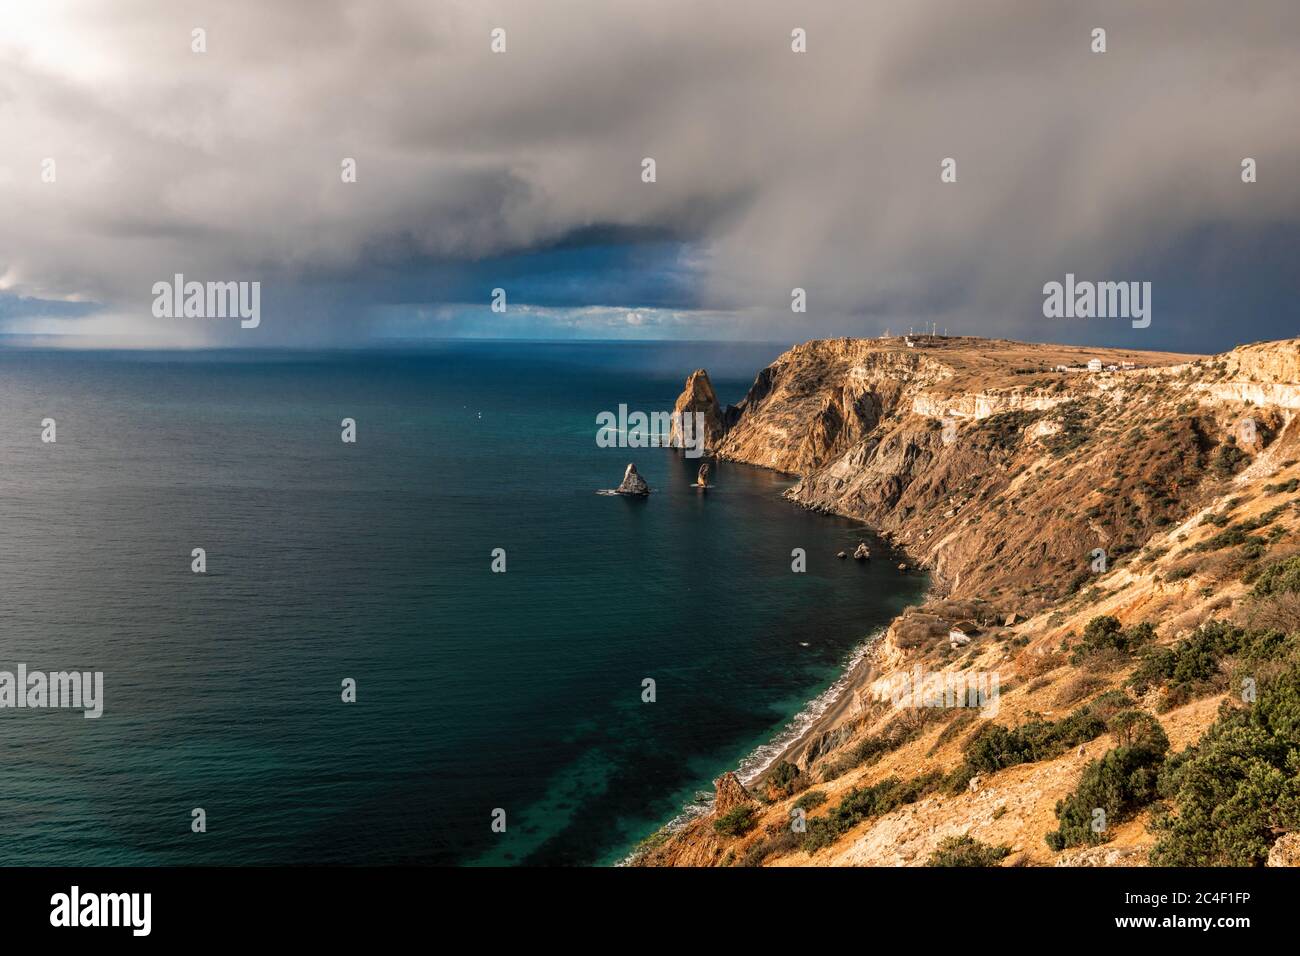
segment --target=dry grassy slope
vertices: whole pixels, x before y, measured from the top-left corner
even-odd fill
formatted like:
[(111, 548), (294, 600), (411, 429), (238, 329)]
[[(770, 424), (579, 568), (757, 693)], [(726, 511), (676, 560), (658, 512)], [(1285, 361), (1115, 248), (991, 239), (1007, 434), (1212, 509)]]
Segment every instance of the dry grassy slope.
[[(934, 569), (950, 596), (896, 619), (877, 654), (877, 673), (923, 665), (999, 672), (1003, 688), (997, 722), (1012, 725), (1035, 713), (1057, 717), (1123, 682), (1132, 666), (1075, 668), (1057, 648), (1098, 614), (1114, 614), (1127, 624), (1149, 620), (1169, 643), (1210, 617), (1241, 619), (1252, 612), (1241, 576), (1251, 566), (1295, 553), (1300, 500), (1276, 486), (1300, 477), (1300, 340), (1252, 345), (1218, 357), (1146, 356), (1138, 361), (1160, 368), (1113, 374), (1017, 374), (1012, 369), (1109, 355), (1052, 347), (980, 342), (921, 354), (840, 339), (795, 348), (762, 374), (722, 452), (748, 461), (818, 459), (798, 421), (827, 396), (847, 387), (875, 389), (881, 413), (866, 435), (809, 470), (791, 496), (797, 501), (865, 519), (886, 530)], [(978, 792), (930, 797), (859, 826), (813, 855), (797, 849), (769, 856), (766, 865), (901, 865), (922, 863), (945, 835), (961, 833), (1015, 848), (1009, 863), (1095, 865), (1142, 862), (1151, 839), (1144, 817), (1124, 824), (1103, 848), (1052, 854), (1042, 838), (1055, 827), (1054, 805), (1076, 786), (1082, 766), (1115, 744), (1105, 736), (1056, 759), (1013, 767), (984, 779)], [(830, 798), (808, 816), (824, 813), (853, 787), (958, 766), (961, 743), (978, 723), (938, 740), (955, 712), (932, 713), (919, 738), (818, 788)], [(646, 856), (644, 863), (661, 865), (714, 865), (739, 858), (755, 840), (787, 831), (793, 797), (760, 808), (759, 827), (742, 839), (719, 837), (705, 816)], [(838, 721), (836, 753), (813, 752), (816, 769), (899, 716), (888, 704), (864, 701)], [(925, 625), (971, 614), (998, 619), (1012, 609), (1033, 615), (1011, 629), (991, 627), (968, 647), (954, 652)], [(1212, 696), (1159, 715), (1175, 750), (1193, 743), (1212, 722), (1220, 700)], [(1272, 515), (1266, 552), (1250, 558), (1237, 546), (1197, 549), (1221, 530), (1267, 512)], [(947, 446), (923, 413), (977, 394), (993, 400), (993, 414), (965, 421)], [(1216, 469), (1216, 456), (1244, 416), (1258, 425), (1235, 474)], [(1010, 396), (1056, 399), (1051, 409), (1009, 418), (996, 411)], [(1071, 594), (1070, 582), (1097, 546), (1119, 552), (1104, 574), (1087, 573)], [(1081, 405), (1090, 415), (1075, 435), (1061, 418)]]

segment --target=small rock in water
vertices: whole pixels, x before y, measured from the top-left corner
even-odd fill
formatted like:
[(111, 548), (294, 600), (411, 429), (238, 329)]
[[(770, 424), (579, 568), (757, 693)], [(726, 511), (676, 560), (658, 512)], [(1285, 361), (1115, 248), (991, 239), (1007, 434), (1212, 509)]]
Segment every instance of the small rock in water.
[(904, 572), (908, 570), (908, 565), (905, 563), (899, 563), (897, 567), (899, 571), (903, 571)]
[(623, 480), (616, 490), (619, 495), (644, 496), (649, 494), (651, 490), (646, 482), (639, 474), (634, 464), (628, 463)]
[(860, 542), (853, 555), (855, 560), (870, 560), (870, 553), (864, 542)]
[(701, 488), (708, 488), (708, 479), (710, 472), (710, 466), (707, 462), (703, 462), (700, 467), (697, 474), (697, 486)]
[(847, 555), (845, 551), (841, 551), (837, 553), (836, 557), (840, 559), (846, 559)]

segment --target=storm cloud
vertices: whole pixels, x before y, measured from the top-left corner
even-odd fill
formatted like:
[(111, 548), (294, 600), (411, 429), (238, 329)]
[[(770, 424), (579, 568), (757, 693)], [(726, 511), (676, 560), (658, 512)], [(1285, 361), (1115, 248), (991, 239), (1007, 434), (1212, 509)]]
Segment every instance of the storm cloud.
[[(1295, 259), (1300, 234), (1299, 7), (1293, 2), (1062, 3), (1024, 0), (803, 3), (597, 0), (421, 2), (120, 0), (114, 3), (46, 1), (0, 7), (0, 296), (0, 326), (184, 344), (362, 342), (386, 327), (409, 335), (498, 331), (795, 339), (934, 323), (959, 332), (1151, 347), (1214, 348), (1297, 330)], [(254, 341), (234, 323), (153, 318), (150, 288), (173, 276), (262, 282), (264, 318)], [(1152, 327), (1044, 320), (1041, 287), (1065, 276), (1154, 283)], [(13, 302), (68, 299), (96, 304), (61, 316)], [(494, 287), (506, 288), (511, 310), (495, 320), (487, 305)], [(791, 288), (807, 289), (808, 312), (791, 313)], [(1258, 182), (1242, 183), (1242, 158), (1257, 161)], [(641, 182), (642, 158), (656, 159), (657, 182)], [(940, 162), (956, 159), (956, 183), (940, 182)], [(793, 29), (806, 30), (807, 53), (791, 52)], [(1107, 52), (1092, 52), (1092, 30), (1106, 29)], [(356, 159), (357, 182), (341, 182), (344, 159)], [(493, 29), (505, 29), (506, 53), (491, 52)], [(206, 53), (192, 52), (194, 29), (205, 30)], [(55, 182), (42, 181), (45, 159), (55, 160)]]

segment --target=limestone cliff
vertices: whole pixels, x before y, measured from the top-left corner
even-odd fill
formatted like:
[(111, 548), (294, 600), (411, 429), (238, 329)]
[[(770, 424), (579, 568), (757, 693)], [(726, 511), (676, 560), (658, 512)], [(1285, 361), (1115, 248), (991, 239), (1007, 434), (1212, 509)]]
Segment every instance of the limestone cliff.
[[(944, 789), (929, 781), (959, 772), (970, 744), (986, 726), (1049, 720), (1112, 693), (1131, 694), (1137, 657), (1115, 651), (1080, 659), (1080, 637), (1091, 620), (1108, 614), (1125, 626), (1150, 625), (1156, 646), (1171, 647), (1208, 620), (1297, 628), (1300, 594), (1264, 600), (1250, 584), (1265, 570), (1299, 553), (1300, 507), (1300, 339), (1250, 345), (1219, 356), (1203, 357), (951, 338), (817, 341), (794, 347), (760, 372), (746, 397), (727, 418), (717, 455), (798, 475), (788, 497), (803, 506), (858, 518), (882, 532), (931, 572), (936, 586), (931, 601), (898, 617), (861, 667), (850, 695), (782, 756), (788, 769), (745, 784), (762, 799), (753, 831), (741, 837), (720, 837), (707, 815), (642, 855), (650, 865), (890, 865), (923, 864), (945, 836), (966, 835), (1012, 848), (1011, 861), (1031, 865), (1131, 865), (1144, 863), (1153, 841), (1149, 814), (1113, 827), (1102, 846), (1053, 853), (1043, 838), (1057, 825), (1056, 804), (1077, 786), (1083, 769), (1116, 743), (1111, 734)], [(881, 685), (918, 668), (949, 673), (1000, 675), (998, 712), (905, 708), (880, 697)], [(1158, 719), (1174, 748), (1195, 743), (1215, 719), (1227, 685), (1227, 663), (1184, 697), (1137, 696), (1130, 704)], [(812, 844), (789, 831), (800, 790), (815, 787), (827, 800), (807, 805), (810, 824), (847, 798), (860, 809), (863, 793), (903, 781), (915, 794), (904, 805), (851, 826), (842, 819)], [(948, 639), (951, 626), (969, 621), (978, 634), (967, 643)], [(1112, 370), (1083, 371), (1093, 357)]]

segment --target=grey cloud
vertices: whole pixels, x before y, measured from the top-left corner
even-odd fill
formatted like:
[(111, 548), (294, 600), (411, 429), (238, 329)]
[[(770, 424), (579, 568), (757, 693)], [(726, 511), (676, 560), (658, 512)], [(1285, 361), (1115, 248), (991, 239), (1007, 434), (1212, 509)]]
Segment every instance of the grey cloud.
[[(0, 127), (8, 134), (0, 159), (0, 287), (23, 295), (94, 298), (147, 329), (150, 284), (171, 275), (255, 279), (303, 288), (269, 297), (301, 312), (280, 325), (306, 341), (316, 322), (342, 335), (358, 313), (356, 299), (312, 297), (314, 281), (345, 282), (418, 257), (471, 262), (547, 245), (592, 227), (662, 230), (695, 243), (702, 309), (740, 315), (739, 334), (796, 338), (932, 320), (964, 330), (1036, 336), (1040, 285), (1068, 271), (1136, 279), (1192, 229), (1223, 229), (1249, 262), (1252, 233), (1300, 218), (1300, 191), (1293, 176), (1300, 145), (1293, 103), (1300, 84), (1300, 8), (1290, 1), (1049, 4), (1041, 0), (916, 0), (900, 4), (593, 0), (374, 4), (356, 0), (94, 3), (89, 0), (0, 15)], [(1260, 183), (1244, 187), (1237, 166), (1247, 154), (1260, 162)], [(809, 53), (791, 54), (788, 34), (796, 26), (808, 29)], [(809, 314), (789, 313), (791, 287), (809, 290)], [(1108, 53), (1088, 52), (1091, 27), (1108, 29)], [(359, 183), (340, 184), (339, 160), (357, 158)], [(509, 53), (490, 54), (488, 32), (507, 28)], [(957, 158), (958, 183), (939, 184), (940, 159)], [(189, 52), (191, 27), (208, 29), (208, 53)], [(43, 156), (57, 158), (58, 184), (38, 181)], [(639, 182), (641, 157), (657, 159), (659, 182)]]

